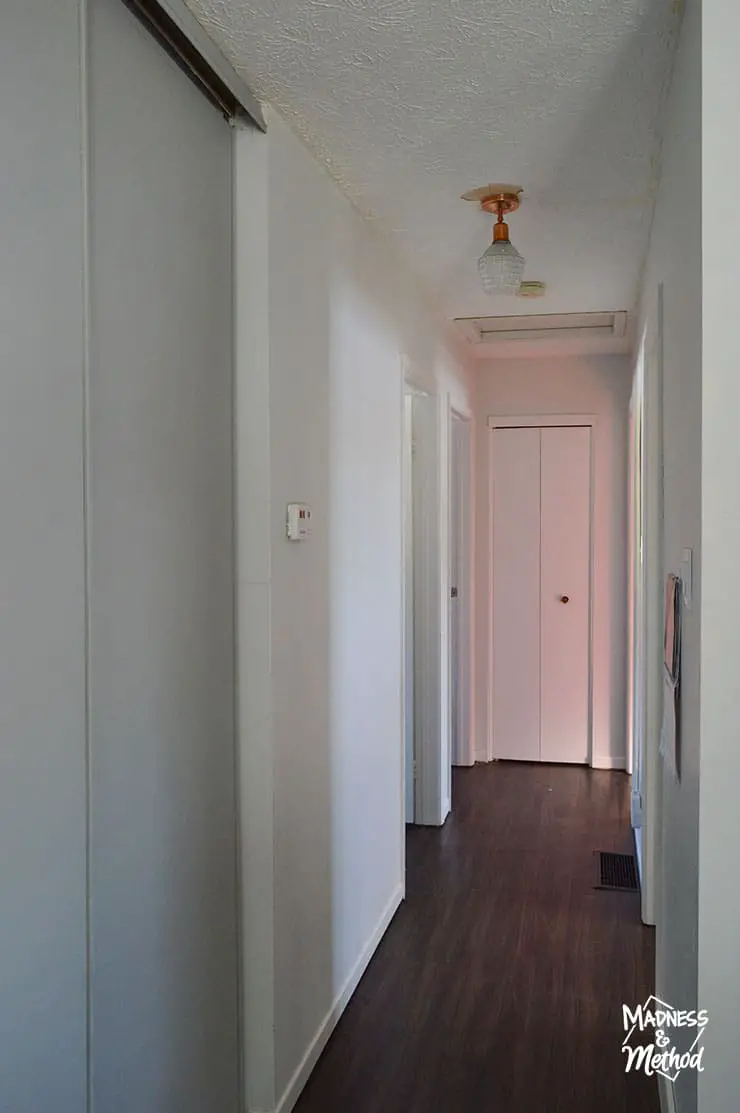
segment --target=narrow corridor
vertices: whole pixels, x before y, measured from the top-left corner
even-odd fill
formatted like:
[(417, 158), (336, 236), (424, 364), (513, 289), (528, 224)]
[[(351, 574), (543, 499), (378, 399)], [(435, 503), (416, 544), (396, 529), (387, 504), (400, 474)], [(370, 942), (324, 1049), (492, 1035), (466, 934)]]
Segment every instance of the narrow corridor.
[(594, 850), (631, 851), (628, 778), (624, 774), (576, 767), (498, 763), (454, 771), (454, 812), (443, 829), (410, 828), (407, 841), (407, 900), (399, 911), (297, 1105), (297, 1113), (594, 1113), (658, 1113), (656, 1079), (624, 1074), (622, 1002), (635, 1006), (652, 992), (653, 932), (640, 923), (638, 895), (595, 890)]

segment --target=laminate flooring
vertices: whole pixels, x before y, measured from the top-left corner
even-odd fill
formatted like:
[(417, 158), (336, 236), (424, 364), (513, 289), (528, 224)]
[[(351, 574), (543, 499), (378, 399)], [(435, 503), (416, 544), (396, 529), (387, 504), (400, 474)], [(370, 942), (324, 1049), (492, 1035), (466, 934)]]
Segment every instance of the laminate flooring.
[(625, 1074), (621, 1004), (637, 1005), (653, 991), (654, 931), (641, 925), (638, 895), (596, 890), (595, 850), (633, 851), (629, 819), (629, 778), (623, 773), (575, 767), (501, 762), (454, 770), (452, 814), (442, 829), (407, 827), (407, 895), (296, 1106), (296, 1113), (660, 1113), (656, 1081), (643, 1074)]

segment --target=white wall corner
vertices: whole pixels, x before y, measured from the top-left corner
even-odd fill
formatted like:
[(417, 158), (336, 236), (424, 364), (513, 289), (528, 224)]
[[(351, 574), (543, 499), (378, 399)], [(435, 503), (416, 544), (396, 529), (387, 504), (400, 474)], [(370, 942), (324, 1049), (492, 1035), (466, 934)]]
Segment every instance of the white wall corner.
[(254, 129), (239, 129), (235, 134), (234, 191), (235, 229), (235, 421), (238, 735), (237, 743), (240, 828), (241, 947), (241, 998), (245, 1089), (244, 1100), (246, 1110), (274, 1110), (276, 1098), (274, 927), (273, 731), (271, 677), (270, 421), (270, 398), (268, 190), (268, 139)]

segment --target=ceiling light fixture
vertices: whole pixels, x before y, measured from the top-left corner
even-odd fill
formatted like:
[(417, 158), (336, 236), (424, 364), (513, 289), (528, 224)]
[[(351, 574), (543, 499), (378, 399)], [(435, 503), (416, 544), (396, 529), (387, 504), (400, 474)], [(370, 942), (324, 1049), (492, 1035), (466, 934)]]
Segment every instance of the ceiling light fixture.
[(508, 225), (503, 217), (519, 208), (522, 187), (508, 185), (492, 184), (463, 194), (463, 200), (478, 202), (482, 210), (496, 215), (493, 242), (479, 259), (478, 267), (484, 289), (488, 294), (516, 295), (520, 288), (525, 265), (525, 260), (510, 241)]

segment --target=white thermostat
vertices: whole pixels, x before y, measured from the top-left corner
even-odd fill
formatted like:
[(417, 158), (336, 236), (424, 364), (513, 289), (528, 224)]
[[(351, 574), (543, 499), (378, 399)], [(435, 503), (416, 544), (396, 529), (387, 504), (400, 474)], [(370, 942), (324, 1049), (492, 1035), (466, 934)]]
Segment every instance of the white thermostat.
[(287, 535), (290, 540), (297, 541), (302, 541), (308, 539), (311, 533), (311, 509), (307, 504), (299, 503), (293, 503), (288, 505), (287, 512)]

